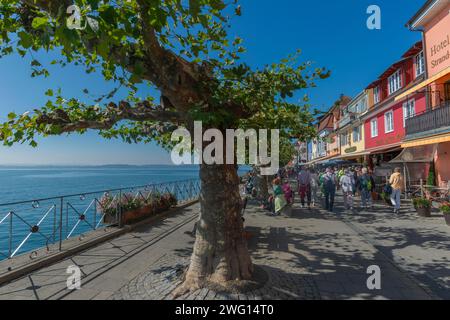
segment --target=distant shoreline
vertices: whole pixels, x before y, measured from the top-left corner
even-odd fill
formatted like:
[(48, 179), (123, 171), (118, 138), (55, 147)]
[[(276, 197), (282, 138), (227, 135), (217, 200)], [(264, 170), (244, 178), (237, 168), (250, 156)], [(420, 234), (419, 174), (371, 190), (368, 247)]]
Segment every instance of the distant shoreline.
[[(162, 167), (185, 168), (198, 168), (199, 164), (186, 164), (182, 165), (168, 164), (144, 164), (140, 165), (126, 164), (115, 164), (93, 165), (81, 165), (59, 164), (55, 164), (51, 165), (43, 164), (30, 165), (24, 164), (11, 164), (13, 165), (5, 164), (0, 164), (0, 169), (5, 168), (135, 168), (158, 167)], [(241, 166), (240, 164), (239, 168), (244, 168), (250, 166)]]
[(105, 164), (101, 165), (101, 164), (97, 165), (93, 164), (92, 165), (76, 164), (33, 164), (35, 165), (27, 164), (0, 164), (0, 168), (30, 168), (45, 167), (49, 168), (53, 167), (58, 168), (63, 168), (72, 167), (70, 168), (79, 167), (91, 167), (98, 168), (125, 167), (125, 168), (129, 167), (133, 168), (138, 167), (154, 167), (158, 166), (173, 167), (194, 167), (199, 165), (185, 165), (163, 164), (144, 164), (140, 165), (128, 164)]

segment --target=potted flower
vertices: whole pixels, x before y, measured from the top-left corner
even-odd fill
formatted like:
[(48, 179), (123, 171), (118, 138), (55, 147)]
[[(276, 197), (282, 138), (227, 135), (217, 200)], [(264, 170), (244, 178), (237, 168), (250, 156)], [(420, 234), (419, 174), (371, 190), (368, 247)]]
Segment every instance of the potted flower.
[(444, 216), (446, 223), (446, 224), (450, 226), (450, 203), (446, 203), (440, 207), (440, 209)]
[(162, 195), (158, 194), (145, 194), (141, 197), (136, 197), (132, 194), (128, 193), (129, 194), (123, 194), (119, 199), (108, 194), (105, 194), (99, 201), (99, 211), (104, 214), (103, 223), (108, 224), (117, 223), (117, 215), (120, 209), (123, 224), (129, 224), (144, 219), (153, 214), (165, 211), (176, 205), (177, 201), (176, 196), (168, 192)]
[(99, 200), (98, 205), (98, 211), (102, 213), (103, 215), (103, 223), (106, 224), (114, 224), (118, 222), (117, 219), (118, 210), (119, 204), (117, 198), (113, 197), (109, 193), (105, 193)]
[(431, 201), (425, 198), (419, 197), (413, 199), (413, 205), (419, 215), (419, 216), (426, 217), (430, 217), (431, 215)]

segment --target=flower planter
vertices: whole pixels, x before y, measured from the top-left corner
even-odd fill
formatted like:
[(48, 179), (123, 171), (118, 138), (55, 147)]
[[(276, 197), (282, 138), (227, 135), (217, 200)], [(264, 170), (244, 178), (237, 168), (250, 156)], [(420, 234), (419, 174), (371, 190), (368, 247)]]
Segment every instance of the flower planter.
[[(166, 211), (177, 204), (177, 201), (174, 195), (167, 193), (155, 199), (148, 197), (144, 197), (141, 199), (135, 199), (132, 194), (121, 198), (119, 203), (113, 202), (114, 198), (109, 195), (105, 195), (100, 201), (99, 211), (102, 212), (103, 207), (107, 213), (103, 218), (103, 223), (109, 225), (118, 223), (117, 218), (117, 210), (114, 208), (121, 208), (121, 225), (131, 224), (147, 218), (152, 215)], [(129, 208), (136, 208), (134, 209), (127, 209)]]
[(419, 207), (417, 208), (416, 209), (416, 210), (419, 216), (424, 217), (430, 217), (431, 215), (431, 208), (427, 207)]
[(117, 223), (117, 220), (115, 215), (109, 215), (107, 214), (103, 216), (103, 224), (107, 225), (111, 225)]
[(432, 202), (427, 198), (419, 197), (417, 198), (413, 198), (412, 201), (413, 206), (416, 210), (419, 216), (424, 217), (429, 217), (431, 216)]
[(147, 217), (152, 214), (152, 210), (151, 206), (146, 206), (133, 210), (125, 212), (122, 215), (122, 224), (130, 224), (137, 221), (141, 220)]
[(450, 226), (450, 214), (448, 213), (444, 213), (443, 216), (444, 214), (444, 218), (445, 220), (447, 225)]

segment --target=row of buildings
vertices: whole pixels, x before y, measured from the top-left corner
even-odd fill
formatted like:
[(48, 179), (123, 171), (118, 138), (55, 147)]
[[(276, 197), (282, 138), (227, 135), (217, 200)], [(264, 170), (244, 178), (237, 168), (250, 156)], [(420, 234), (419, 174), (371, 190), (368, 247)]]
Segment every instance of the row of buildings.
[(407, 23), (407, 27), (412, 31), (422, 32), (422, 40), (414, 44), (372, 82), (354, 98), (341, 96), (325, 115), (318, 119), (317, 128), (319, 138), (308, 142), (304, 148), (303, 163), (316, 164), (348, 160), (362, 163), (378, 170), (378, 175), (385, 175), (383, 168), (387, 170), (391, 168), (388, 164), (403, 164), (410, 180), (426, 179), (431, 167), (435, 171), (436, 181), (439, 185), (446, 185), (450, 179), (450, 0), (428, 0)]

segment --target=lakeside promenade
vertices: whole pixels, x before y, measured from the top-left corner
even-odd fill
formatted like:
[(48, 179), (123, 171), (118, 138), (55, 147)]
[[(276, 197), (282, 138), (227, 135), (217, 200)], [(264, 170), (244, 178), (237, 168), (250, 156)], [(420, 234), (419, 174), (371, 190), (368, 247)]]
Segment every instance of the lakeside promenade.
[[(401, 299), (450, 299), (450, 240), (447, 227), (438, 214), (430, 218), (419, 218), (406, 203), (402, 214), (396, 217), (385, 205), (377, 204), (373, 211), (347, 213), (342, 211), (342, 198), (337, 198), (337, 214), (332, 214), (319, 209), (301, 209), (295, 206), (292, 217), (273, 217), (250, 202), (245, 214), (245, 227), (252, 235), (248, 242), (254, 264), (261, 268), (268, 277), (263, 287), (241, 294), (226, 294), (205, 289), (180, 297), (180, 299)], [(152, 225), (144, 225), (128, 233), (32, 273), (0, 287), (0, 299), (128, 299), (171, 299), (170, 293), (180, 281), (179, 277), (189, 260), (194, 240), (191, 233), (200, 205), (195, 204)], [(68, 290), (66, 286), (67, 277), (66, 270), (69, 265), (78, 265), (82, 271), (81, 290)], [(366, 283), (368, 276), (366, 268), (375, 264), (381, 268), (381, 290), (368, 290)]]

